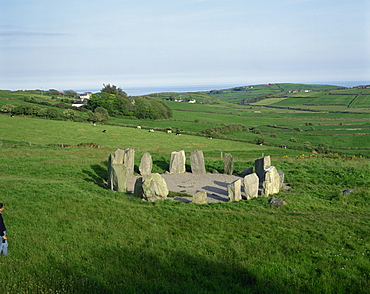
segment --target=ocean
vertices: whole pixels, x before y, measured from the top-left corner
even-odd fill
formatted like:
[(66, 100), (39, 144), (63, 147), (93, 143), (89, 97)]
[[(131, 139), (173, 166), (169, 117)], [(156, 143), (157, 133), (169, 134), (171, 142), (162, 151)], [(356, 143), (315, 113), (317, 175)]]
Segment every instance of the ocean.
[[(229, 84), (207, 85), (183, 86), (177, 86), (175, 85), (171, 86), (139, 87), (127, 87), (121, 88), (130, 96), (137, 96), (150, 94), (154, 93), (169, 92), (191, 92), (206, 91), (224, 89), (236, 87), (241, 86), (247, 86), (253, 84)], [(362, 85), (370, 85), (370, 81), (333, 81), (329, 82), (304, 82), (307, 84), (319, 84), (334, 85), (346, 87), (352, 87)], [(77, 90), (78, 93), (85, 92), (91, 92), (95, 93), (100, 91), (100, 89), (96, 89), (92, 90)]]

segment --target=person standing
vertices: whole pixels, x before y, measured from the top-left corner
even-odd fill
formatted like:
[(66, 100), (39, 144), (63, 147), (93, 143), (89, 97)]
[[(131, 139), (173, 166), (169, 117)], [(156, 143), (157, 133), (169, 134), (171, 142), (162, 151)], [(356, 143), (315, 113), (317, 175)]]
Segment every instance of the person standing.
[(2, 213), (2, 212), (4, 208), (4, 204), (2, 203), (0, 203), (0, 238), (1, 236), (0, 245), (0, 254), (7, 255), (8, 255), (8, 246), (6, 234), (6, 228), (3, 220)]

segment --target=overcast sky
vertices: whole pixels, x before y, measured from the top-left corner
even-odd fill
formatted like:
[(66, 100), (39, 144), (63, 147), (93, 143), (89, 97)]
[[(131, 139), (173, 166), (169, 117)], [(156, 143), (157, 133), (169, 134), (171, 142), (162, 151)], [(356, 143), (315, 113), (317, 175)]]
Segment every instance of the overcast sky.
[(114, 84), (122, 88), (139, 86), (143, 87), (160, 86), (237, 84), (246, 85), (273, 82), (316, 82), (339, 81), (370, 81), (370, 0), (168, 0), (102, 0), (98, 1), (90, 0), (0, 0), (0, 89), (100, 89), (103, 83)]

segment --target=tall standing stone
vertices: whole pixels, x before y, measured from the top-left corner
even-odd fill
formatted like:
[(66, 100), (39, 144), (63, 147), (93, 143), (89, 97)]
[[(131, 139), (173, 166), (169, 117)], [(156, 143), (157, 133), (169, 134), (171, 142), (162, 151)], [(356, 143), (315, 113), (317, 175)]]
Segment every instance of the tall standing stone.
[(244, 192), (246, 196), (247, 200), (249, 200), (253, 198), (258, 196), (259, 183), (259, 179), (256, 173), (254, 173), (244, 177), (244, 184), (243, 182), (244, 188)]
[(125, 150), (119, 149), (117, 149), (113, 155), (112, 165), (113, 164), (123, 164), (124, 162), (124, 160)]
[(191, 167), (192, 173), (197, 174), (204, 174), (206, 173), (204, 160), (204, 156), (202, 151), (200, 150), (192, 150), (190, 156)]
[(149, 152), (145, 152), (142, 157), (141, 160), (139, 167), (139, 171), (142, 176), (148, 176), (150, 173), (151, 175), (152, 167), (152, 163), (153, 165), (152, 158), (152, 157)]
[(241, 194), (241, 179), (238, 179), (227, 186), (228, 195), (229, 199), (229, 202), (234, 202), (239, 201), (242, 199)]
[(203, 191), (204, 192), (199, 192), (193, 195), (192, 200), (193, 203), (200, 204), (207, 204), (207, 193)]
[(108, 188), (112, 190), (112, 191), (123, 192), (127, 192), (127, 180), (126, 167), (122, 164), (111, 164), (109, 168), (108, 183)]
[(128, 148), (124, 150), (123, 162), (126, 167), (127, 171), (127, 176), (131, 177), (134, 173), (134, 165), (135, 153), (135, 149), (131, 148)]
[[(141, 186), (142, 192), (142, 198), (150, 202), (153, 202), (157, 200), (163, 200), (167, 198), (169, 191), (167, 187), (167, 185), (164, 179), (160, 174), (156, 173), (154, 173), (146, 177), (142, 183), (142, 188)], [(135, 186), (136, 190), (140, 188)], [(139, 194), (139, 192), (138, 191), (135, 195)]]
[(229, 153), (225, 153), (224, 156), (224, 173), (230, 175), (232, 175), (234, 170), (233, 162), (233, 158), (231, 154)]
[(262, 196), (267, 197), (272, 194), (275, 194), (279, 192), (280, 188), (280, 177), (275, 167), (271, 166), (265, 170), (265, 180), (263, 184)]
[(265, 169), (266, 169), (271, 166), (271, 161), (270, 156), (265, 156), (255, 160), (255, 171), (257, 175), (259, 178), (259, 182), (262, 183), (265, 179)]
[(185, 152), (186, 151), (182, 150), (178, 152), (173, 152), (171, 153), (169, 169), (170, 174), (175, 174), (184, 173), (186, 172), (185, 163), (186, 161)]

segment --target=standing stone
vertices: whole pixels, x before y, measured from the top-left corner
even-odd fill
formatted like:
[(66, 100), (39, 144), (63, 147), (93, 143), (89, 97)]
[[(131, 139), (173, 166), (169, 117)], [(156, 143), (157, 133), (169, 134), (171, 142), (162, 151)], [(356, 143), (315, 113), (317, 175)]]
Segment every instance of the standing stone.
[(233, 158), (231, 154), (229, 153), (225, 153), (224, 158), (224, 173), (230, 175), (232, 175), (234, 170), (233, 162)]
[(262, 196), (267, 197), (272, 194), (275, 194), (279, 192), (280, 188), (280, 177), (275, 167), (273, 166), (272, 166), (265, 170), (265, 180), (263, 184)]
[(137, 180), (135, 184), (135, 188), (134, 195), (150, 202), (153, 202), (157, 200), (163, 200), (167, 198), (169, 191), (166, 183), (164, 179), (160, 174), (156, 173), (152, 173), (144, 179), (141, 178), (141, 181)]
[(192, 198), (192, 202), (198, 204), (207, 204), (207, 193), (205, 192), (199, 192), (195, 194), (194, 194)]
[(265, 179), (265, 170), (269, 167), (271, 166), (271, 161), (270, 156), (265, 156), (255, 160), (255, 172), (259, 178), (259, 182), (262, 183)]
[(227, 186), (228, 195), (229, 199), (229, 202), (234, 202), (239, 201), (242, 199), (241, 194), (241, 179), (239, 179), (235, 181), (234, 182)]
[(127, 192), (127, 180), (126, 167), (122, 164), (111, 164), (109, 169), (108, 182), (108, 188), (112, 190), (112, 191), (123, 192)]
[(185, 173), (186, 170), (185, 165), (186, 158), (185, 156), (185, 152), (186, 151), (182, 150), (178, 152), (173, 152), (171, 153), (169, 170), (170, 174), (174, 174)]
[(284, 179), (285, 175), (283, 171), (279, 170), (277, 170), (278, 174), (279, 174), (280, 182), (280, 189), (282, 189), (284, 185)]
[(142, 157), (141, 160), (139, 167), (139, 169), (140, 175), (145, 176), (149, 176), (147, 175), (151, 174), (152, 168), (152, 157), (149, 152), (145, 152)]
[(123, 162), (126, 167), (127, 171), (127, 176), (131, 177), (134, 173), (134, 163), (135, 153), (135, 149), (131, 148), (129, 148), (124, 150)]
[(113, 155), (113, 159), (112, 164), (123, 164), (124, 162), (124, 158), (125, 150), (119, 149), (117, 149)]
[(204, 174), (206, 173), (204, 160), (204, 156), (202, 151), (200, 150), (192, 150), (190, 156), (191, 167), (192, 173), (197, 174)]
[(249, 200), (253, 198), (258, 196), (259, 183), (259, 179), (256, 173), (254, 173), (244, 177), (244, 190), (247, 200)]
[(240, 174), (241, 177), (245, 177), (245, 176), (253, 173), (253, 167), (249, 167), (249, 168), (244, 169)]

